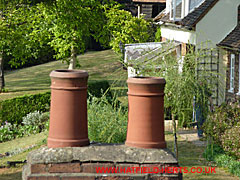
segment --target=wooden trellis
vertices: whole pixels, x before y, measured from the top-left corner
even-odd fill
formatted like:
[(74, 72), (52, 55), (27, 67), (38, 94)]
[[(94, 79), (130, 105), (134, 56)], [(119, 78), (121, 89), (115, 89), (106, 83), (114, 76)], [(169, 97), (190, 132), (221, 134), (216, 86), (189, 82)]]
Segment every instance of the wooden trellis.
[(200, 56), (197, 61), (197, 69), (196, 71), (198, 80), (200, 76), (205, 78), (210, 84), (212, 94), (213, 104), (217, 106), (219, 105), (219, 63), (219, 51), (220, 50), (216, 49), (211, 50), (207, 49), (201, 51)]

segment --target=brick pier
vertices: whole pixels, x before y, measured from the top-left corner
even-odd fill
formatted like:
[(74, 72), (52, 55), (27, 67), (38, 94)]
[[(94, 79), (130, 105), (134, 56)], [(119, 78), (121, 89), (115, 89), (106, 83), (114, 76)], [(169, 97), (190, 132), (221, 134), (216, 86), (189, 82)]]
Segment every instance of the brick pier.
[[(50, 148), (44, 147), (32, 152), (28, 156), (27, 163), (23, 169), (23, 180), (114, 180), (173, 180), (182, 179), (182, 173), (167, 172), (149, 173), (154, 171), (154, 168), (163, 170), (170, 166), (171, 168), (178, 167), (178, 162), (172, 153), (167, 149), (145, 149), (129, 147), (118, 144), (92, 144), (92, 145), (85, 147)], [(96, 168), (104, 168), (116, 169), (118, 171), (114, 173), (108, 172), (97, 173)]]

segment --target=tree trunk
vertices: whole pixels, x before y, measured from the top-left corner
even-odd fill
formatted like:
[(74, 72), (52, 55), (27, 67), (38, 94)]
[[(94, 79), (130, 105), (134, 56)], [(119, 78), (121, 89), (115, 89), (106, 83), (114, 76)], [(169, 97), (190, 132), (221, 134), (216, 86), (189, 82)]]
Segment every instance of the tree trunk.
[(4, 75), (3, 61), (3, 57), (1, 52), (0, 55), (0, 94), (5, 86)]
[(174, 152), (177, 159), (178, 159), (178, 151), (177, 136), (177, 131), (175, 118), (175, 114), (173, 112), (172, 115), (172, 122), (173, 128), (174, 142)]
[(71, 51), (71, 55), (70, 59), (69, 68), (67, 68), (71, 70), (76, 68), (76, 63), (77, 59), (76, 48), (74, 47), (72, 47)]

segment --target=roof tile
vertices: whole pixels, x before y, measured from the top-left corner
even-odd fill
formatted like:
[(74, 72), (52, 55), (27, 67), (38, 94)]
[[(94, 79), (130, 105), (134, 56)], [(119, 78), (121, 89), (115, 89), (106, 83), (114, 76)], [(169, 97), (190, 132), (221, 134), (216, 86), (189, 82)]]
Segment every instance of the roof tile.
[(216, 4), (218, 0), (205, 0), (202, 4), (190, 13), (185, 17), (184, 17), (180, 23), (180, 24), (189, 28), (190, 28), (194, 27), (209, 10)]
[(219, 46), (227, 47), (228, 48), (232, 48), (230, 49), (240, 51), (240, 23), (232, 32), (228, 34), (226, 38), (221, 41), (218, 45)]

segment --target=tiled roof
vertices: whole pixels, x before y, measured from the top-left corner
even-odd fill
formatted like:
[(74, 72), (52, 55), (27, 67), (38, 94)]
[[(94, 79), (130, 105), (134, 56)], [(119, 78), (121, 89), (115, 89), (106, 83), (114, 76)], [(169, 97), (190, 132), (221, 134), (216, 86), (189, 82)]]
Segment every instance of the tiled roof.
[(172, 23), (178, 24), (187, 27), (189, 29), (193, 28), (208, 12), (219, 0), (205, 0), (200, 6), (195, 9), (185, 17), (183, 19), (179, 21), (175, 21), (175, 22), (170, 20), (170, 15), (169, 13), (164, 16), (160, 16), (160, 14), (156, 17), (153, 19), (156, 21), (160, 20), (160, 21)]
[(233, 50), (235, 50), (240, 51), (240, 23), (231, 33), (227, 35), (228, 36), (217, 45), (220, 46), (221, 46), (229, 48)]

